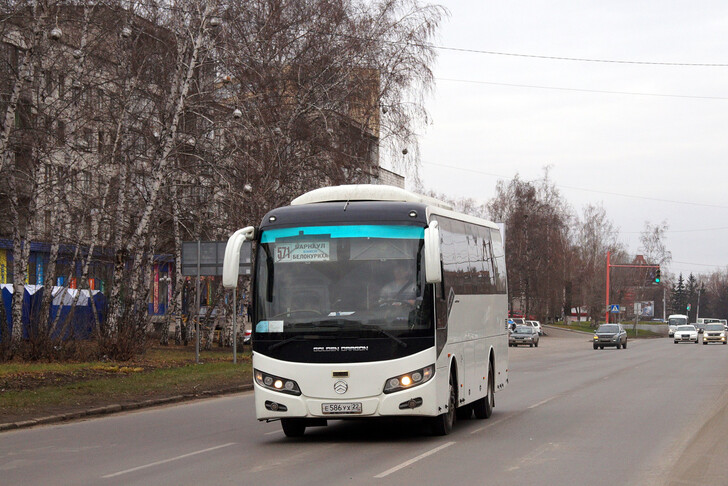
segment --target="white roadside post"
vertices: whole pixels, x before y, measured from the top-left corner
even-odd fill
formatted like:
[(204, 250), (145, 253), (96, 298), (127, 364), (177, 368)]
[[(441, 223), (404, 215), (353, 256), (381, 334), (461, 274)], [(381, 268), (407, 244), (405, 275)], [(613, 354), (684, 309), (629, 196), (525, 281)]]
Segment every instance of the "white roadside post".
[(254, 227), (248, 226), (233, 233), (228, 240), (225, 251), (222, 282), (224, 287), (233, 289), (233, 361), (237, 364), (237, 285), (238, 281), (240, 253), (243, 242), (254, 238)]

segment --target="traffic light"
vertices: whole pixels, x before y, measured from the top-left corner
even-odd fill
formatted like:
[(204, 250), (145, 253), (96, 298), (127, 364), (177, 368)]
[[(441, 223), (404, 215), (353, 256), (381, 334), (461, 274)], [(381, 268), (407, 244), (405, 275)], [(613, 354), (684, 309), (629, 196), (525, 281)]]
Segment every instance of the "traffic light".
[(655, 273), (654, 279), (654, 283), (658, 284), (659, 282), (660, 284), (660, 269), (658, 268)]

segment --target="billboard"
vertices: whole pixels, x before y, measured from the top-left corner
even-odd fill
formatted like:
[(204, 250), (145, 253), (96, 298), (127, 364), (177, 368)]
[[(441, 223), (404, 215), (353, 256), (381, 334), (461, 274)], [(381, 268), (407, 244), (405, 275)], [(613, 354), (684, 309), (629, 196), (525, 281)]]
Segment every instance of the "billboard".
[(654, 316), (654, 301), (643, 301), (639, 302), (634, 302), (634, 309), (635, 315), (646, 318), (652, 319)]

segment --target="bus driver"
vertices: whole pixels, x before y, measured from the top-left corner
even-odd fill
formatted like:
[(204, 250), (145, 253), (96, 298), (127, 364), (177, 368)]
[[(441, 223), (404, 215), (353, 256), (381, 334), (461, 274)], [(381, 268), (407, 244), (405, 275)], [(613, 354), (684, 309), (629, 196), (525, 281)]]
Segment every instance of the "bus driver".
[(387, 303), (399, 302), (414, 305), (416, 297), (417, 291), (414, 275), (414, 262), (409, 260), (394, 261), (393, 275), (395, 279), (383, 286), (380, 292), (380, 302)]

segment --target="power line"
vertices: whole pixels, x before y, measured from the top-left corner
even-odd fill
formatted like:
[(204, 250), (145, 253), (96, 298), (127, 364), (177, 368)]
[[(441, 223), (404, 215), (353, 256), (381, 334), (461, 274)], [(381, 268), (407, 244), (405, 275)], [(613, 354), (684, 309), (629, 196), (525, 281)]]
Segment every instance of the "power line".
[(504, 56), (566, 61), (579, 62), (644, 65), (672, 66), (695, 67), (728, 67), (728, 64), (722, 63), (697, 63), (673, 62), (638, 61), (611, 59), (583, 58), (577, 58), (561, 56), (554, 56), (516, 53), (482, 50), (476, 49), (451, 47), (432, 44), (420, 45), (441, 50), (478, 54)]
[(701, 263), (686, 262), (676, 261), (672, 260), (671, 263), (674, 263), (686, 265), (700, 266), (709, 267), (715, 267), (719, 268), (728, 267), (728, 265), (707, 264)]
[(506, 83), (471, 80), (448, 78), (434, 78), (439, 81), (486, 85), (540, 89), (577, 92), (609, 94), (615, 94), (635, 96), (665, 97), (670, 98), (700, 99), (709, 100), (728, 100), (728, 97), (685, 95), (665, 94), (638, 92), (618, 91), (575, 88), (569, 88), (549, 86)]
[[(614, 196), (645, 200), (702, 207), (707, 207), (723, 209), (728, 209), (728, 206), (722, 205), (718, 205), (666, 199), (629, 194), (619, 193), (588, 188), (578, 187), (559, 184), (554, 184), (554, 186), (566, 189), (583, 191), (591, 193), (595, 193)], [(421, 162), (425, 165), (428, 165), (474, 173), (496, 177), (511, 181), (513, 177), (504, 176), (474, 169), (459, 167), (446, 164), (442, 164), (431, 162)]]
[(365, 41), (376, 41), (386, 43), (392, 45), (398, 45), (441, 50), (446, 51), (485, 55), (551, 60), (574, 62), (605, 63), (610, 64), (642, 65), (661, 66), (684, 67), (728, 67), (728, 63), (709, 63), (687, 62), (661, 61), (628, 60), (620, 59), (586, 58), (575, 57), (544, 55), (485, 50), (483, 49), (467, 48), (447, 46), (426, 42), (411, 42), (399, 40), (390, 40), (340, 32), (328, 32), (313, 30), (312, 33), (348, 38)]
[[(665, 233), (685, 233), (704, 232), (719, 231), (728, 230), (728, 227), (719, 227), (715, 228), (707, 228), (687, 230), (666, 230)], [(620, 233), (625, 234), (641, 234), (641, 231), (632, 231), (626, 232), (621, 230)]]

